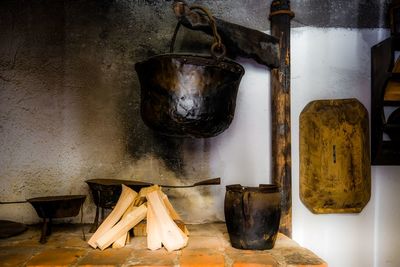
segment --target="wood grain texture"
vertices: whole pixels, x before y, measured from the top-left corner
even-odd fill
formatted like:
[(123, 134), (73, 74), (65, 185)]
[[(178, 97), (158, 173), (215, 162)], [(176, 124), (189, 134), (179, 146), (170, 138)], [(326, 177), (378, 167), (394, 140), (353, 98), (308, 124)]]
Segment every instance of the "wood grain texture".
[(106, 249), (108, 247), (120, 237), (134, 227), (134, 226), (145, 218), (147, 214), (147, 209), (146, 204), (142, 204), (142, 205), (136, 208), (129, 212), (125, 218), (123, 218), (115, 225), (108, 231), (99, 238), (96, 243), (98, 247), (102, 250)]
[(272, 35), (280, 39), (280, 46), (279, 55), (280, 63), (278, 68), (271, 70), (271, 92), (272, 108), (271, 112), (272, 130), (271, 141), (272, 149), (272, 181), (281, 187), (281, 216), (280, 231), (291, 238), (292, 231), (292, 200), (291, 191), (292, 187), (291, 178), (291, 133), (290, 102), (290, 22), (294, 15), (290, 10), (290, 6), (289, 1), (275, 0), (271, 4), (271, 13), (270, 17), (271, 23), (271, 31)]
[(317, 214), (328, 213), (356, 213), (361, 211), (370, 199), (371, 190), (368, 113), (364, 106), (357, 99), (343, 99), (339, 100), (319, 100), (311, 102), (302, 110), (300, 117), (300, 198), (310, 211)]
[(151, 204), (149, 203), (148, 202), (147, 221), (146, 227), (147, 239), (147, 248), (151, 250), (156, 250), (161, 248), (162, 246), (162, 240), (160, 231), (160, 227), (156, 218), (154, 211)]
[[(160, 194), (164, 204), (167, 209), (169, 214), (176, 224), (178, 222), (176, 221), (182, 222), (182, 218), (181, 217), (176, 211), (169, 200), (166, 194), (165, 194), (161, 191), (160, 190)], [(184, 223), (182, 228), (179, 224), (177, 224), (180, 229), (186, 234), (184, 235), (189, 235), (189, 232), (185, 224)]]
[(97, 248), (97, 243), (98, 239), (102, 236), (109, 230), (118, 222), (125, 212), (135, 199), (137, 195), (135, 191), (124, 185), (122, 185), (122, 191), (117, 203), (115, 207), (111, 213), (107, 217), (92, 236), (87, 243), (93, 248)]
[[(144, 219), (134, 227), (133, 228), (133, 235), (134, 237), (138, 237), (142, 236), (143, 237), (147, 236), (147, 219)], [(179, 220), (174, 220), (175, 224), (187, 235), (189, 235), (189, 232), (185, 232), (186, 226), (184, 222)], [(147, 204), (148, 206), (148, 203)]]
[[(130, 235), (129, 231), (122, 235), (112, 244), (112, 248), (120, 248), (124, 247), (127, 242), (128, 238), (129, 240), (129, 235)], [(136, 208), (138, 207), (133, 204), (135, 203), (132, 203), (125, 212), (122, 217), (122, 219), (126, 218), (130, 213), (132, 211)]]
[(152, 191), (146, 195), (148, 203), (152, 208), (154, 219), (157, 225), (160, 232), (162, 243), (169, 253), (171, 251), (180, 249), (186, 246), (188, 241), (188, 237), (184, 233), (175, 223), (170, 216), (167, 209), (164, 204), (160, 191)]

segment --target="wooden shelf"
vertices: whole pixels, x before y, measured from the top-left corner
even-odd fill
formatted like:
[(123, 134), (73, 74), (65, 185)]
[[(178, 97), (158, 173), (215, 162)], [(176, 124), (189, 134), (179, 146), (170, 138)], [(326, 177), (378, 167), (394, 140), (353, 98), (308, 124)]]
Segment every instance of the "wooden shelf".
[(393, 102), (400, 101), (400, 83), (399, 81), (389, 80), (386, 87), (384, 95), (384, 101), (390, 103), (388, 102)]
[(391, 72), (387, 73), (387, 83), (384, 94), (384, 101), (389, 105), (393, 102), (399, 102), (400, 104), (400, 60), (397, 60), (393, 68), (393, 72)]
[(387, 124), (384, 126), (384, 130), (400, 130), (400, 125), (394, 124)]
[(385, 115), (385, 107), (400, 107), (400, 59), (395, 59), (395, 52), (400, 50), (400, 38), (397, 36), (392, 36), (377, 44), (371, 48), (371, 161), (372, 165), (400, 165), (400, 146), (394, 142), (383, 140), (384, 133), (398, 129), (400, 125), (394, 124), (386, 124)]

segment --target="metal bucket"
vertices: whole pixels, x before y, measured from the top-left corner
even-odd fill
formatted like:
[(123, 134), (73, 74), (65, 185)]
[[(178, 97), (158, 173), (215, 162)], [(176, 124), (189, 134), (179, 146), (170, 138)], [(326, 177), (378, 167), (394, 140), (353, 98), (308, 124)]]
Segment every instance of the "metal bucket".
[(179, 28), (179, 22), (171, 43), (171, 53), (155, 56), (134, 65), (139, 78), (141, 89), (141, 116), (146, 125), (161, 134), (178, 137), (211, 137), (219, 134), (229, 127), (234, 115), (237, 94), (240, 81), (244, 73), (244, 69), (240, 64), (225, 58), (225, 49), (217, 32), (213, 18), (209, 17), (214, 34), (215, 41), (211, 48), (211, 56), (172, 53), (176, 34)]
[(226, 191), (224, 207), (225, 217), (227, 227), (231, 243), (233, 247), (240, 249), (259, 250), (270, 249), (274, 246), (279, 228), (281, 211), (280, 201), (281, 197), (278, 185), (261, 185), (258, 187), (245, 187), (238, 184), (226, 186)]

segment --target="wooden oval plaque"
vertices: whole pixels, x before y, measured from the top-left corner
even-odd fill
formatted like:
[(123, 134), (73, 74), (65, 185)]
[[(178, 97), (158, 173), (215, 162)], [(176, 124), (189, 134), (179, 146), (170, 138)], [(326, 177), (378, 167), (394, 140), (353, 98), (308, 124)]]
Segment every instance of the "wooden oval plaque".
[(319, 100), (311, 102), (302, 110), (300, 117), (300, 197), (302, 201), (309, 210), (316, 214), (329, 213), (359, 213), (369, 201), (371, 192), (369, 136), (369, 126), (368, 113), (364, 106), (356, 99), (342, 99), (340, 100)]

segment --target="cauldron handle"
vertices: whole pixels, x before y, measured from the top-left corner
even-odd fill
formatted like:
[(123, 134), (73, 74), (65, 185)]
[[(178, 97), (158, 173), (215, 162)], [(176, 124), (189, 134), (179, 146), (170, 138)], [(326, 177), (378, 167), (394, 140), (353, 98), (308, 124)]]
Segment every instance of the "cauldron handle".
[[(221, 38), (217, 31), (216, 23), (210, 12), (205, 8), (201, 6), (191, 6), (190, 9), (193, 10), (197, 9), (203, 11), (208, 18), (208, 21), (212, 30), (214, 38), (214, 42), (211, 47), (210, 51), (212, 56), (217, 60), (223, 59), (226, 53), (226, 49), (224, 45), (221, 40)], [(176, 26), (171, 40), (170, 49), (170, 53), (173, 53), (177, 34), (180, 28), (181, 24), (178, 20), (178, 22)]]

